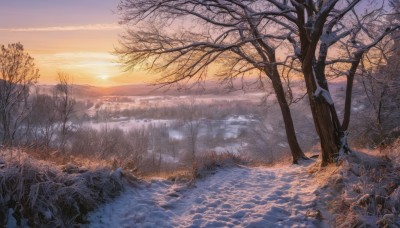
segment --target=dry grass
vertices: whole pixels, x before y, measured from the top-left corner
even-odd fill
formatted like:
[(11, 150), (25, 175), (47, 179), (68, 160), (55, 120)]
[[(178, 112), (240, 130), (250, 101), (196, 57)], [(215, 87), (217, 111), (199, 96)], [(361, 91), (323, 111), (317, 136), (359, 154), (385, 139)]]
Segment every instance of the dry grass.
[(400, 188), (399, 167), (395, 160), (388, 159), (389, 154), (393, 154), (398, 148), (399, 144), (395, 144), (390, 147), (391, 152), (381, 153), (377, 150), (373, 151), (358, 152), (354, 152), (347, 157), (340, 166), (331, 166), (325, 167), (320, 171), (317, 166), (311, 167), (309, 171), (315, 175), (321, 186), (321, 190), (318, 197), (320, 202), (325, 202), (325, 206), (333, 216), (332, 226), (339, 227), (398, 227), (400, 220), (398, 219), (400, 210)]
[(0, 151), (0, 159), (2, 164), (0, 170), (0, 226), (4, 226), (8, 222), (6, 215), (11, 212), (18, 225), (26, 224), (32, 227), (71, 227), (85, 222), (85, 215), (102, 203), (107, 201), (116, 196), (123, 190), (125, 182), (129, 182), (122, 174), (121, 170), (112, 171), (111, 169), (82, 169), (77, 166), (70, 165), (62, 167), (58, 166), (47, 161), (40, 161), (21, 151), (10, 150), (6, 151)]
[(396, 140), (391, 144), (387, 146), (383, 147), (380, 148), (380, 151), (383, 156), (385, 156), (392, 161), (395, 166), (400, 167), (400, 138)]
[(313, 174), (316, 182), (321, 186), (327, 184), (330, 178), (338, 173), (341, 167), (334, 164), (331, 164), (327, 166), (323, 167), (321, 167), (321, 162), (319, 161), (317, 162), (316, 162), (310, 166), (309, 166), (307, 171), (311, 174)]
[(196, 157), (196, 161), (192, 163), (191, 172), (193, 179), (199, 178), (203, 178), (211, 174), (214, 174), (218, 168), (229, 167), (233, 167), (239, 165), (243, 165), (248, 163), (245, 158), (235, 154), (231, 153), (223, 153), (209, 152), (204, 155)]

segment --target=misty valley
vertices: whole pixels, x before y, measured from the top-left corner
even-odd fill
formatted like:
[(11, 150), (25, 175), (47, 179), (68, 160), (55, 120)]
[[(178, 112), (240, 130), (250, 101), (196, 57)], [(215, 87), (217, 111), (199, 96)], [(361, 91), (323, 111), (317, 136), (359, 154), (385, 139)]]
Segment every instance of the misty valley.
[[(170, 95), (167, 90), (164, 95), (114, 96), (108, 95), (88, 98), (78, 94), (74, 101), (74, 112), (70, 115), (67, 125), (65, 140), (62, 150), (69, 155), (85, 156), (109, 162), (121, 167), (129, 166), (128, 170), (136, 174), (147, 175), (158, 173), (172, 173), (192, 166), (193, 157), (202, 157), (217, 154), (231, 154), (262, 163), (271, 164), (275, 163), (290, 156), (289, 147), (285, 138), (285, 133), (277, 102), (270, 91), (263, 92), (253, 91), (248, 92), (240, 91), (233, 92), (225, 91), (221, 88), (219, 94), (205, 92), (203, 95), (187, 93)], [(54, 148), (58, 147), (60, 128), (51, 126), (52, 112), (37, 110), (38, 114), (33, 114), (38, 119), (33, 119), (29, 124), (31, 132), (26, 137), (34, 137), (32, 147), (44, 147)], [(307, 103), (306, 98), (292, 104), (292, 108), (296, 114), (295, 121), (297, 132), (304, 148), (311, 153), (317, 154), (318, 148), (313, 148), (317, 141), (317, 135), (311, 133), (313, 127), (311, 114), (305, 107)], [(359, 115), (365, 109), (365, 105), (355, 102), (353, 106), (354, 115)], [(344, 84), (340, 81), (334, 84), (333, 91), (342, 91)], [(40, 94), (40, 86), (37, 97), (32, 99), (43, 99), (42, 96), (51, 96), (44, 93), (50, 88), (42, 88), (44, 94)], [(300, 88), (292, 87), (298, 93), (294, 95), (300, 97), (302, 92)], [(85, 94), (81, 89), (77, 88), (80, 94)], [(134, 92), (136, 86), (131, 86)], [(24, 126), (22, 131), (28, 131)]]

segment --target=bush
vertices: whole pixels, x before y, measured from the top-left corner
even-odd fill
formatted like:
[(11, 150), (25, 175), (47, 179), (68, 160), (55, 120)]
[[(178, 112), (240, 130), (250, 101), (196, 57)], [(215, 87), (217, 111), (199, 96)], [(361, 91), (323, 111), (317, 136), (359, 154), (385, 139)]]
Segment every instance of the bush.
[[(24, 153), (19, 154), (18, 160), (12, 156), (4, 156), (4, 152), (2, 157), (0, 153), (0, 161), (3, 161), (0, 170), (0, 227), (8, 223), (12, 224), (14, 218), (17, 225), (28, 225), (32, 227), (71, 227), (85, 222), (85, 215), (90, 211), (94, 209), (100, 204), (105, 202), (118, 195), (123, 189), (124, 183), (126, 179), (122, 177), (122, 170), (113, 171), (109, 169), (96, 169), (90, 170), (78, 169), (72, 169), (68, 166), (63, 170), (48, 163), (35, 160)], [(12, 218), (6, 215), (12, 213)]]
[(389, 160), (387, 156), (378, 156), (374, 153), (370, 154), (366, 153), (354, 152), (351, 155), (347, 156), (339, 168), (335, 167), (335, 175), (330, 175), (328, 181), (319, 194), (317, 201), (324, 202), (333, 214), (334, 222), (333, 226), (338, 227), (398, 227), (400, 224), (399, 216), (400, 194), (400, 181), (398, 177), (399, 167), (396, 161)]
[(232, 153), (221, 153), (211, 152), (202, 156), (198, 156), (192, 165), (192, 171), (193, 179), (198, 178), (202, 178), (210, 174), (214, 174), (217, 169), (217, 168), (226, 167), (230, 167), (238, 165), (243, 165), (248, 163), (244, 158)]

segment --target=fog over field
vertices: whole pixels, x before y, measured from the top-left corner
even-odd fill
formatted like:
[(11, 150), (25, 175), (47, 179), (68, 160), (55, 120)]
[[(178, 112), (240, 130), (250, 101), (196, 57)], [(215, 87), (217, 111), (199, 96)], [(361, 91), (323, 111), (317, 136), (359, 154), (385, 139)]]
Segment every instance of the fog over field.
[[(161, 91), (155, 87), (155, 95), (142, 94), (140, 86), (131, 86), (131, 92), (124, 95), (104, 95), (98, 94), (89, 98), (85, 95), (95, 88), (76, 87), (71, 91), (80, 91), (74, 94), (77, 104), (76, 112), (69, 123), (70, 133), (65, 149), (77, 155), (84, 150), (102, 158), (126, 159), (126, 155), (120, 147), (124, 144), (122, 138), (137, 134), (143, 134), (145, 142), (140, 142), (142, 149), (138, 154), (131, 155), (133, 160), (141, 159), (134, 165), (148, 167), (147, 163), (159, 166), (157, 172), (178, 170), (183, 166), (188, 165), (187, 158), (192, 154), (199, 156), (204, 156), (211, 153), (230, 153), (244, 157), (249, 160), (267, 163), (273, 163), (290, 157), (290, 149), (288, 144), (281, 114), (275, 97), (270, 88), (258, 89), (230, 91), (215, 87), (211, 92), (203, 89), (178, 91), (173, 89)], [(292, 86), (295, 103), (291, 104), (296, 131), (300, 142), (305, 151), (316, 154), (318, 150), (317, 144), (318, 138), (314, 131), (312, 116), (309, 111), (307, 98), (302, 98), (305, 92), (300, 85)], [(361, 87), (357, 86), (354, 93), (354, 100), (352, 106), (353, 116), (361, 116), (366, 106)], [(114, 142), (98, 141), (100, 147), (88, 148), (81, 144), (82, 137), (88, 137), (89, 132), (96, 138), (96, 134), (100, 137), (113, 138)], [(344, 80), (337, 80), (331, 83), (332, 98), (340, 100), (337, 104), (340, 110), (344, 106), (339, 96), (345, 88)], [(37, 90), (41, 93), (46, 93), (48, 86), (40, 86)], [(115, 94), (118, 89), (109, 89)], [(357, 132), (351, 136), (357, 137)]]

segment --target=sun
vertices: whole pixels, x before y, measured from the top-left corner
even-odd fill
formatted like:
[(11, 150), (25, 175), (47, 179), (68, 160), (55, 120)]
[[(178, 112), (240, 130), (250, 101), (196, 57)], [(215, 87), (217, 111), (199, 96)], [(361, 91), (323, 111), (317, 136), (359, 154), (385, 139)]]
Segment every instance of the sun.
[(105, 74), (101, 74), (97, 76), (99, 79), (105, 80), (109, 79), (110, 76)]

